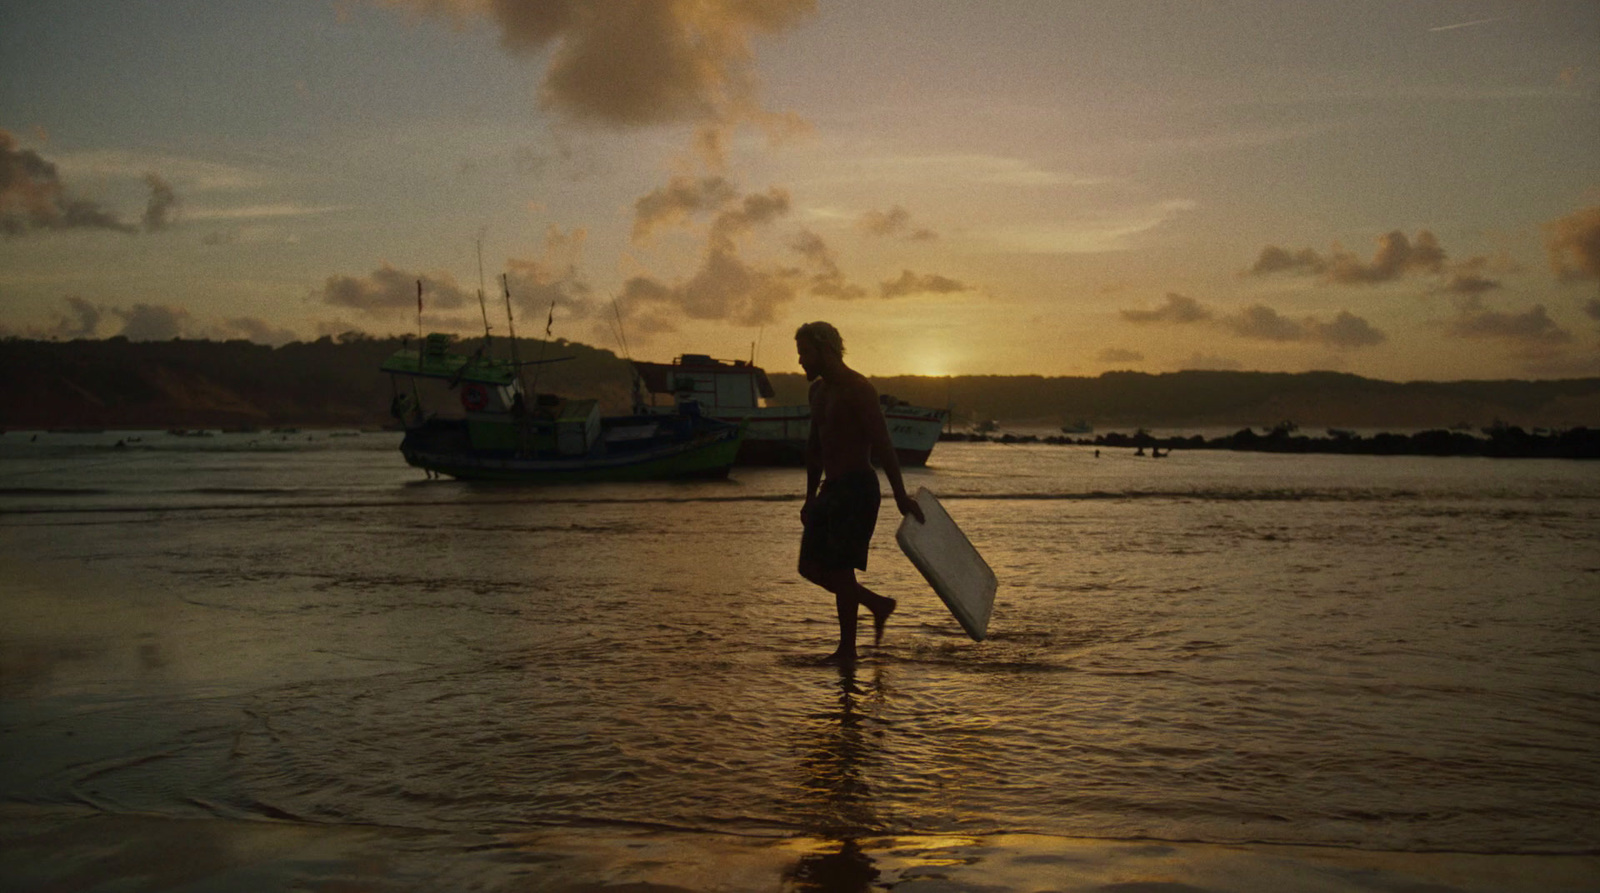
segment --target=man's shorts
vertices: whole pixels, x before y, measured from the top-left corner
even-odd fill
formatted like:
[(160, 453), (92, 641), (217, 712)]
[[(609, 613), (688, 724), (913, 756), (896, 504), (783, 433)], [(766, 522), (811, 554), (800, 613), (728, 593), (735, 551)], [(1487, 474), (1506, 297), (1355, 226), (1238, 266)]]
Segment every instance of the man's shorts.
[(836, 479), (825, 479), (809, 509), (802, 539), (800, 556), (802, 561), (809, 561), (826, 570), (850, 568), (866, 569), (871, 539), (874, 531), (881, 498), (877, 476), (872, 470), (848, 473)]

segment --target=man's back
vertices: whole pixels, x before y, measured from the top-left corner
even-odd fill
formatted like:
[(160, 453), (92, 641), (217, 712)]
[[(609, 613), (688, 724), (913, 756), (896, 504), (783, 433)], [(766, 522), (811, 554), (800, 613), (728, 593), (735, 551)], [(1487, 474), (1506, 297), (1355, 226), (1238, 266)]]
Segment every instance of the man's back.
[(878, 412), (876, 391), (866, 378), (853, 370), (843, 367), (844, 374), (833, 380), (819, 379), (812, 384), (810, 395), (811, 423), (819, 438), (822, 466), (825, 477), (836, 478), (850, 472), (872, 469), (872, 420), (868, 413)]

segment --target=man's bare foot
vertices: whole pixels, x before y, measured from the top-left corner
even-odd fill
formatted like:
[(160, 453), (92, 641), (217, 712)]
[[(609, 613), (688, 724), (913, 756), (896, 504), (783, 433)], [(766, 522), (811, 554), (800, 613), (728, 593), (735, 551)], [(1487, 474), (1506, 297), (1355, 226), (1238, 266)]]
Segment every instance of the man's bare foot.
[(855, 664), (857, 660), (857, 655), (852, 651), (848, 651), (839, 650), (820, 659), (819, 663), (827, 665), (832, 665), (847, 666)]
[(884, 600), (887, 604), (882, 613), (873, 610), (874, 645), (880, 645), (884, 632), (886, 623), (889, 617), (897, 609), (897, 601), (885, 595)]

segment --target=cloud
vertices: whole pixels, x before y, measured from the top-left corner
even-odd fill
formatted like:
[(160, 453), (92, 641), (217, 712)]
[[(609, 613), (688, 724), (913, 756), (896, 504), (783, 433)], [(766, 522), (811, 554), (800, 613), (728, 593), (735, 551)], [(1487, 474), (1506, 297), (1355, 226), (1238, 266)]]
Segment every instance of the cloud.
[(299, 340), (299, 334), (293, 330), (275, 325), (259, 318), (251, 317), (236, 317), (227, 319), (213, 327), (210, 337), (225, 340), (241, 338), (257, 343), (277, 347)]
[(1473, 273), (1459, 271), (1454, 273), (1444, 287), (1445, 291), (1450, 293), (1469, 296), (1482, 294), (1502, 287), (1502, 282)]
[(1581, 210), (1546, 224), (1547, 247), (1553, 271), (1563, 280), (1600, 279), (1600, 205)]
[(171, 185), (155, 173), (147, 173), (144, 179), (151, 191), (143, 218), (144, 229), (152, 232), (164, 229), (170, 225), (180, 201)]
[(865, 289), (847, 282), (834, 257), (831, 250), (820, 236), (808, 230), (802, 230), (790, 243), (790, 247), (808, 261), (814, 271), (811, 276), (810, 293), (819, 296), (847, 300), (857, 299), (866, 296)]
[(886, 212), (874, 210), (862, 215), (857, 224), (858, 228), (867, 234), (882, 237), (903, 236), (912, 241), (930, 241), (938, 239), (938, 234), (926, 228), (912, 228), (910, 213), (898, 204)]
[(1413, 271), (1440, 273), (1446, 256), (1433, 233), (1426, 230), (1420, 231), (1414, 244), (1402, 232), (1395, 230), (1380, 237), (1378, 249), (1371, 263), (1363, 263), (1352, 254), (1336, 250), (1331, 260), (1326, 275), (1330, 281), (1345, 284), (1368, 284), (1390, 281)]
[(1447, 332), (1457, 338), (1476, 340), (1498, 340), (1528, 349), (1546, 349), (1571, 342), (1574, 336), (1551, 319), (1543, 305), (1537, 305), (1521, 313), (1509, 313), (1487, 309), (1478, 300), (1471, 300), (1463, 303), (1456, 318), (1447, 325)]
[(956, 294), (975, 290), (974, 286), (938, 274), (917, 274), (910, 270), (904, 270), (898, 279), (881, 281), (879, 288), (881, 297), (888, 299), (915, 294)]
[(1262, 305), (1255, 305), (1227, 318), (1224, 322), (1225, 326), (1239, 336), (1255, 340), (1280, 341), (1299, 341), (1306, 339), (1307, 331), (1302, 325), (1279, 315), (1276, 311)]
[[(533, 313), (539, 322), (548, 323), (555, 315), (565, 319), (589, 318), (601, 309), (593, 295), (592, 290), (581, 270), (582, 249), (587, 239), (587, 231), (580, 228), (567, 233), (552, 225), (547, 229), (542, 255), (535, 259), (508, 259), (506, 281), (514, 303), (520, 310), (519, 317)], [(491, 327), (496, 325), (491, 313)]]
[(1130, 363), (1141, 362), (1146, 358), (1143, 354), (1136, 351), (1119, 348), (1105, 348), (1097, 353), (1096, 360), (1103, 363)]
[(67, 339), (90, 338), (94, 336), (105, 313), (105, 309), (80, 297), (69, 296), (64, 298), (69, 308), (68, 315), (58, 317), (55, 324), (49, 332), (50, 336)]
[(448, 273), (424, 274), (398, 270), (386, 263), (382, 267), (365, 277), (331, 276), (326, 279), (321, 296), (322, 303), (349, 308), (374, 316), (402, 316), (415, 311), (417, 304), (417, 281), (422, 281), (424, 307), (430, 310), (454, 310), (475, 303), (475, 295), (459, 287)]
[(1595, 298), (1587, 301), (1583, 306), (1583, 312), (1592, 319), (1600, 322), (1600, 298)]
[(758, 83), (754, 65), (753, 39), (791, 29), (815, 13), (815, 0), (608, 0), (598, 3), (587, 0), (375, 0), (378, 4), (462, 22), (473, 16), (486, 16), (499, 27), (502, 46), (516, 55), (538, 55), (547, 62), (538, 98), (542, 106), (575, 121), (626, 127), (688, 122), (722, 124), (751, 120), (782, 127), (782, 117), (764, 112), (757, 103)]
[(111, 308), (111, 312), (123, 319), (124, 324), (119, 334), (133, 341), (150, 341), (169, 340), (183, 336), (191, 325), (191, 315), (187, 309), (170, 305), (156, 305), (136, 303), (129, 309)]
[(61, 179), (56, 165), (30, 150), (18, 149), (14, 138), (8, 131), (0, 130), (0, 231), (9, 236), (19, 236), (35, 230), (102, 229), (128, 233), (136, 232), (137, 228), (121, 220), (113, 213), (90, 201), (73, 197)]
[(1140, 324), (1161, 322), (1182, 324), (1209, 320), (1212, 316), (1211, 311), (1205, 308), (1195, 299), (1175, 293), (1168, 293), (1165, 298), (1166, 303), (1160, 308), (1151, 311), (1137, 310), (1121, 310), (1120, 315), (1127, 321)]
[(707, 254), (699, 270), (685, 281), (672, 286), (651, 277), (635, 277), (625, 282), (622, 297), (630, 318), (642, 303), (648, 311), (652, 308), (662, 330), (672, 330), (667, 319), (679, 313), (693, 319), (720, 319), (748, 326), (763, 325), (777, 320), (777, 309), (796, 298), (799, 277), (796, 272), (757, 267), (746, 263), (736, 252), (713, 247)]
[(1196, 353), (1179, 364), (1178, 369), (1183, 370), (1229, 371), (1237, 371), (1243, 369), (1243, 364), (1231, 358), (1213, 355), (1204, 355)]
[(1395, 230), (1378, 237), (1378, 246), (1372, 261), (1367, 262), (1336, 245), (1330, 255), (1325, 257), (1309, 247), (1295, 251), (1278, 246), (1265, 246), (1249, 270), (1250, 275), (1269, 275), (1279, 273), (1318, 275), (1330, 283), (1351, 285), (1374, 284), (1396, 280), (1412, 272), (1443, 273), (1446, 256), (1435, 235), (1427, 230), (1420, 230), (1414, 242), (1401, 231)]
[(1302, 272), (1319, 274), (1327, 270), (1327, 262), (1315, 250), (1308, 248), (1295, 252), (1276, 246), (1268, 246), (1263, 248), (1257, 260), (1248, 271), (1255, 275), (1266, 275), (1282, 272)]
[(1324, 322), (1310, 315), (1298, 321), (1290, 319), (1263, 305), (1254, 305), (1222, 320), (1222, 325), (1236, 335), (1254, 340), (1281, 342), (1309, 342), (1342, 349), (1374, 346), (1387, 340), (1386, 336), (1365, 320), (1346, 311), (1341, 311), (1332, 321)]
[(693, 319), (728, 320), (744, 325), (763, 325), (776, 320), (778, 308), (794, 299), (804, 280), (801, 271), (750, 262), (741, 257), (740, 238), (758, 227), (770, 226), (791, 211), (790, 194), (779, 186), (735, 200), (736, 191), (719, 177), (694, 182), (675, 178), (667, 188), (647, 196), (642, 211), (636, 204), (637, 220), (649, 221), (642, 231), (647, 233), (668, 221), (681, 222), (696, 213), (716, 210), (707, 232), (706, 245), (699, 269), (685, 280), (671, 284), (651, 276), (636, 276), (624, 284), (622, 296), (629, 316), (642, 313), (650, 317), (658, 329), (670, 330), (672, 316), (685, 315)]
[(1374, 346), (1387, 340), (1387, 335), (1373, 327), (1365, 320), (1346, 311), (1342, 311), (1330, 322), (1324, 323), (1308, 317), (1304, 324), (1308, 337), (1314, 341), (1337, 348), (1352, 348)]
[(675, 175), (667, 185), (643, 196), (635, 201), (635, 220), (632, 235), (634, 242), (644, 242), (658, 227), (679, 225), (699, 213), (716, 211), (737, 198), (737, 189), (723, 177), (715, 176), (697, 179)]

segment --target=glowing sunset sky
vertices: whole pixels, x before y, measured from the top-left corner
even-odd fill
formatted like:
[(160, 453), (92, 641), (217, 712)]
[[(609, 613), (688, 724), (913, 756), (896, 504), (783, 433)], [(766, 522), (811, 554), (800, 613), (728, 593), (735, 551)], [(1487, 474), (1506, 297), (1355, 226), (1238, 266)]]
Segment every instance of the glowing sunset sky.
[(1485, 0), (1351, 2), (864, 2), (357, 0), (43, 0), (0, 4), (0, 335), (29, 337), (245, 338), (274, 344), (349, 331), (416, 332), (415, 280), (426, 281), (424, 328), (482, 334), (477, 247), (481, 243), (495, 333), (506, 331), (497, 275), (508, 273), (522, 335), (539, 334), (554, 301), (555, 335), (621, 351), (618, 319), (635, 358), (665, 360), (685, 351), (757, 360), (773, 371), (793, 371), (792, 329), (818, 317), (841, 327), (852, 364), (867, 373), (1095, 375), (1110, 369), (1342, 370), (1390, 380), (1600, 376), (1600, 3)]

